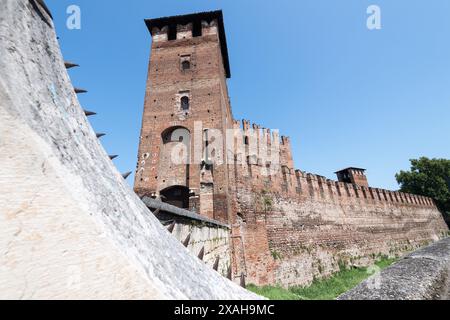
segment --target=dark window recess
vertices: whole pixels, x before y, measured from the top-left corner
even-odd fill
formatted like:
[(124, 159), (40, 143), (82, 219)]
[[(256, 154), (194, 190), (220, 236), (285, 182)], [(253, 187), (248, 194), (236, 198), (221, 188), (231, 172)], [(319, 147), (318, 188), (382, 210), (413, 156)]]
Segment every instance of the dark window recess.
[(197, 21), (199, 22), (195, 22), (193, 26), (193, 37), (197, 37), (202, 36), (202, 29), (201, 22)]
[(183, 61), (182, 64), (182, 70), (185, 71), (190, 69), (191, 67), (191, 66), (190, 62), (186, 60), (187, 61)]
[(169, 26), (168, 39), (169, 41), (174, 40), (176, 40), (177, 36), (177, 27), (175, 26)]
[(185, 96), (181, 98), (181, 110), (189, 110), (189, 98)]
[(238, 212), (237, 215), (241, 220), (243, 223), (246, 223), (246, 219), (244, 215), (242, 213)]
[(165, 189), (160, 192), (162, 202), (170, 204), (180, 208), (187, 209), (189, 208), (189, 190), (187, 187), (183, 186), (175, 186)]

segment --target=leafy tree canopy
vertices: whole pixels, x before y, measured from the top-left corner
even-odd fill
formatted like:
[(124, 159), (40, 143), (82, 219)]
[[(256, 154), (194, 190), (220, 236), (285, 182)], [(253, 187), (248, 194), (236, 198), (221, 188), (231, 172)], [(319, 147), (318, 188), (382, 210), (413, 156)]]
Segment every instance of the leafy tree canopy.
[(424, 157), (411, 160), (411, 171), (402, 171), (396, 175), (397, 182), (400, 184), (402, 192), (417, 194), (433, 198), (440, 209), (448, 215), (450, 214), (450, 159), (431, 159)]

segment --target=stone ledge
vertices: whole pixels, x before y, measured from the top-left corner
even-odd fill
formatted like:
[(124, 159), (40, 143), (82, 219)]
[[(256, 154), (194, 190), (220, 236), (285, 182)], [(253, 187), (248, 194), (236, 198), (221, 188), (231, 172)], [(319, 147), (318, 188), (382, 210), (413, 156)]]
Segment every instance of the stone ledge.
[(191, 220), (195, 220), (201, 222), (217, 227), (223, 228), (230, 229), (229, 225), (219, 222), (219, 221), (207, 218), (188, 210), (182, 209), (172, 205), (153, 199), (149, 197), (143, 197), (142, 200), (146, 206), (152, 209), (156, 210), (160, 210), (171, 214), (177, 216)]
[(408, 255), (397, 263), (387, 268), (380, 273), (371, 277), (352, 290), (340, 296), (337, 300), (442, 300), (449, 299), (450, 279), (450, 238), (447, 238), (428, 246)]

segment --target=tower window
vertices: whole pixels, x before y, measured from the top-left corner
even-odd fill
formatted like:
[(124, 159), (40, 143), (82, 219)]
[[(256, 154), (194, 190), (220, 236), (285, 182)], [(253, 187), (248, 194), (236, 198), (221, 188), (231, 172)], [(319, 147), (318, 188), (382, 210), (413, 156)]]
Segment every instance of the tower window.
[(189, 70), (191, 67), (191, 65), (189, 61), (188, 60), (184, 60), (186, 61), (183, 61), (181, 66), (183, 71)]
[(169, 41), (176, 40), (177, 38), (177, 30), (176, 26), (170, 26), (169, 29), (168, 35), (168, 39)]
[(189, 104), (189, 98), (187, 96), (183, 96), (181, 99), (181, 110), (186, 111), (187, 109), (188, 111), (190, 107)]
[(197, 37), (202, 36), (202, 27), (200, 22), (194, 22), (193, 27), (193, 37)]
[(189, 54), (185, 54), (180, 56), (180, 68), (182, 72), (184, 72), (191, 69), (191, 55)]

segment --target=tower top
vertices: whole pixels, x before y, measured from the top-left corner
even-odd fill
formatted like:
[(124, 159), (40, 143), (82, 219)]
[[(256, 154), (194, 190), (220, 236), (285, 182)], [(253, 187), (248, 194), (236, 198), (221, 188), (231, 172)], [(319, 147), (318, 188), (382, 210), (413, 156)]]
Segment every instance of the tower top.
[(215, 20), (217, 22), (219, 39), (220, 43), (224, 66), (227, 78), (231, 77), (230, 67), (226, 39), (222, 10), (218, 10), (216, 11), (204, 12), (166, 17), (151, 19), (145, 19), (145, 22), (152, 36), (154, 36), (154, 32), (155, 28), (160, 29), (167, 27), (171, 30), (176, 30), (178, 25), (186, 25), (192, 23), (194, 26), (194, 30), (198, 28), (201, 30), (201, 25), (203, 21), (210, 23)]
[(352, 170), (359, 171), (362, 173), (363, 173), (368, 170), (365, 169), (356, 167), (349, 167), (344, 169), (343, 169), (336, 172), (335, 172), (336, 174), (340, 173), (344, 173), (348, 172)]
[(354, 167), (350, 167), (336, 172), (338, 179), (338, 181), (348, 183), (352, 183), (360, 186), (369, 187), (368, 181), (366, 176), (365, 173), (366, 169)]

